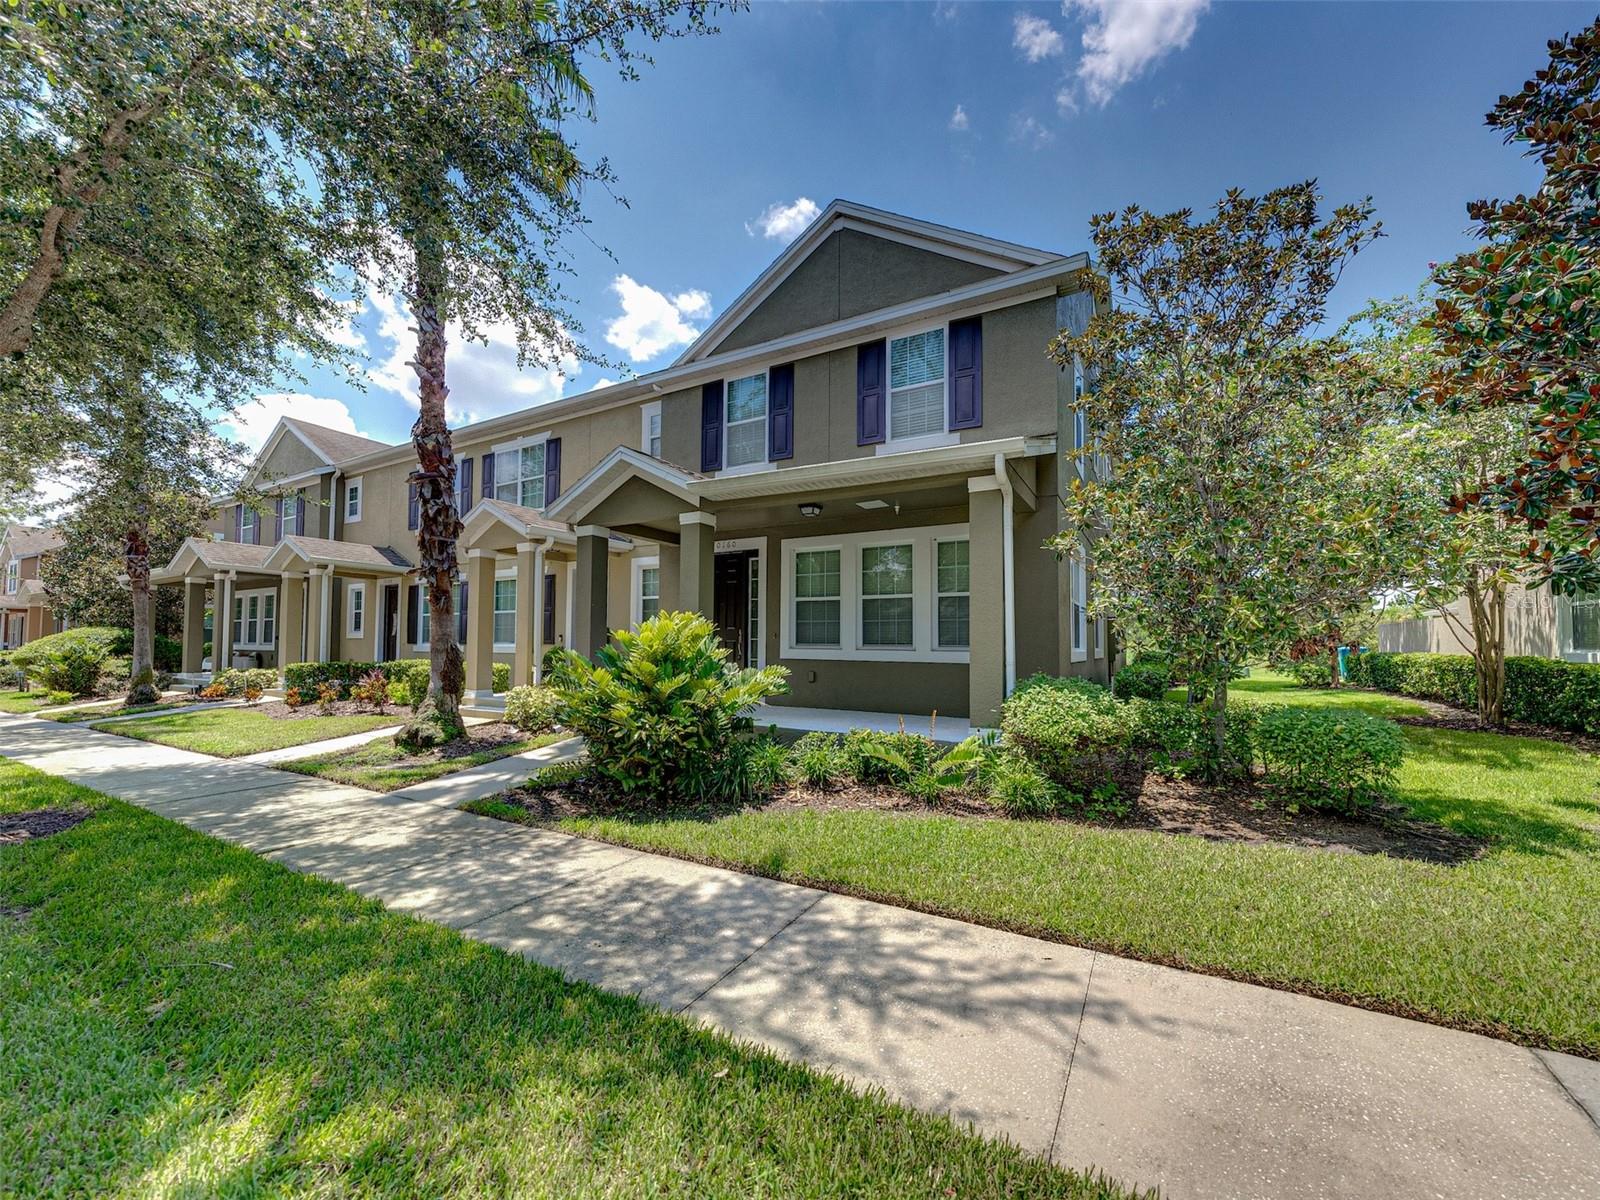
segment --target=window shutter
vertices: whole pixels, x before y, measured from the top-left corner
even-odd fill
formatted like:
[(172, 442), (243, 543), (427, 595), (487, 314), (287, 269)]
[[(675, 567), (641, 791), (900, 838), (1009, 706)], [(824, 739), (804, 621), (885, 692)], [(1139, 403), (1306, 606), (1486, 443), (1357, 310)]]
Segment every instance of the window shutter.
[(547, 649), (555, 644), (556, 636), (556, 602), (555, 598), (556, 574), (550, 573), (544, 577), (543, 611), (543, 644)]
[(283, 497), (278, 497), (274, 504), (274, 529), (273, 544), (277, 544), (282, 541), (284, 516), (284, 501)]
[(243, 504), (234, 505), (233, 514), (233, 540), (236, 542), (242, 542), (242, 522)]
[(545, 444), (545, 471), (544, 482), (545, 488), (544, 501), (545, 507), (553, 504), (561, 493), (561, 438), (549, 438)]
[(883, 444), (886, 437), (886, 387), (887, 345), (884, 339), (858, 346), (858, 445)]
[(482, 456), (481, 496), (485, 499), (493, 499), (495, 491), (495, 454), (487, 453)]
[(719, 470), (722, 464), (723, 450), (723, 384), (720, 380), (704, 384), (702, 390), (702, 432), (700, 469), (706, 472)]
[(459, 586), (459, 610), (457, 614), (457, 642), (462, 645), (466, 645), (468, 633), (469, 583), (462, 581)]
[(420, 509), (417, 483), (413, 481), (409, 484), (407, 526), (408, 530), (417, 530), (419, 526)]
[(420, 606), (421, 590), (419, 584), (411, 584), (409, 588), (406, 634), (408, 644), (414, 645), (418, 642), (420, 619)]
[(306, 501), (305, 501), (304, 491), (296, 492), (294, 522), (294, 531), (296, 535), (304, 535), (305, 531)]
[(982, 427), (982, 320), (980, 316), (951, 322), (949, 329), (949, 429), (953, 431)]
[(474, 499), (473, 477), (474, 473), (474, 461), (470, 456), (460, 461), (458, 465), (458, 512), (463, 519), (471, 509)]
[(795, 372), (794, 364), (785, 364), (771, 368), (769, 375), (769, 461), (792, 459), (794, 455), (794, 394)]

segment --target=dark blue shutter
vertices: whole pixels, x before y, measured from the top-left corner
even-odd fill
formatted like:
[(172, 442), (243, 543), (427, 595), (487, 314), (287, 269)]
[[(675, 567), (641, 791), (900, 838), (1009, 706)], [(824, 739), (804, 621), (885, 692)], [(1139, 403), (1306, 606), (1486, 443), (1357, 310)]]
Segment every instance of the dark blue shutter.
[(409, 588), (409, 595), (407, 615), (406, 635), (408, 644), (415, 645), (419, 639), (420, 607), (421, 592), (420, 585), (412, 584)]
[(555, 597), (556, 575), (552, 573), (544, 575), (543, 613), (543, 643), (547, 649), (555, 644), (556, 636), (556, 601)]
[(858, 346), (858, 445), (880, 444), (886, 441), (886, 384), (887, 350), (884, 340)]
[(472, 508), (474, 497), (473, 481), (474, 469), (474, 460), (469, 457), (462, 460), (458, 465), (458, 510), (463, 519)]
[(545, 444), (544, 505), (547, 507), (555, 502), (561, 493), (561, 438), (549, 438)]
[(467, 644), (468, 630), (468, 623), (469, 586), (466, 581), (462, 581), (459, 586), (459, 604), (457, 616), (457, 642), (463, 645)]
[(276, 546), (281, 541), (283, 536), (284, 514), (284, 498), (279, 497), (275, 500), (274, 511), (275, 526), (273, 542)]
[(794, 455), (794, 398), (795, 368), (793, 364), (785, 364), (771, 368), (769, 375), (769, 461), (791, 459)]
[(233, 540), (236, 542), (242, 542), (242, 523), (243, 505), (239, 504), (234, 507), (233, 514)]
[(481, 496), (485, 499), (490, 499), (494, 497), (495, 489), (495, 456), (492, 452), (482, 456)]
[(948, 363), (950, 379), (949, 392), (949, 429), (953, 431), (981, 427), (982, 421), (982, 317), (973, 317), (951, 323), (949, 327)]
[(295, 502), (294, 531), (296, 535), (304, 535), (305, 531), (306, 502), (303, 491), (296, 493)]
[(407, 526), (408, 530), (418, 530), (420, 522), (420, 508), (417, 483), (413, 481), (409, 484)]
[(723, 450), (723, 383), (719, 380), (704, 384), (702, 390), (702, 415), (701, 470), (706, 472), (719, 470), (722, 466)]

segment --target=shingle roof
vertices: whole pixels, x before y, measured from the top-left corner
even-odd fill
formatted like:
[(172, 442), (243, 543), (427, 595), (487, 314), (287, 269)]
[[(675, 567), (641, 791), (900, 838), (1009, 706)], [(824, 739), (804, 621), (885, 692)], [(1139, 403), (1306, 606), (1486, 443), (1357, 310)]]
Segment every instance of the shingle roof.
[(391, 444), (378, 441), (358, 435), (313, 424), (296, 418), (284, 417), (284, 421), (318, 450), (331, 462), (336, 463), (378, 450), (390, 448)]
[(344, 563), (369, 563), (375, 566), (389, 566), (409, 569), (413, 564), (391, 546), (377, 547), (363, 543), (342, 541), (298, 535), (294, 535), (283, 539), (310, 560), (337, 560)]
[(508, 516), (523, 523), (531, 529), (546, 529), (553, 533), (572, 533), (572, 526), (565, 523), (552, 520), (544, 516), (540, 510), (504, 501), (494, 500), (494, 505)]
[(275, 547), (268, 545), (190, 538), (189, 543), (202, 563), (208, 567), (228, 569), (263, 566)]
[(6, 532), (5, 540), (10, 549), (12, 558), (17, 559), (29, 557), (59, 549), (65, 545), (65, 540), (55, 529), (47, 527), (31, 527), (13, 524)]

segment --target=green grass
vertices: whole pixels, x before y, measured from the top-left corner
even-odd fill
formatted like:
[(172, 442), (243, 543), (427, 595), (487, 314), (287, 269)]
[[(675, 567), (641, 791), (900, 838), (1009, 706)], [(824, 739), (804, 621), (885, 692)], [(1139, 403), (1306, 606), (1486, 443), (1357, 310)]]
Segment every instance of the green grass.
[[(1250, 676), (1232, 681), (1229, 686), (1229, 698), (1251, 703), (1266, 703), (1305, 707), (1320, 707), (1350, 709), (1384, 717), (1426, 716), (1430, 710), (1419, 702), (1385, 693), (1353, 688), (1302, 688), (1292, 677), (1256, 667)], [(1168, 699), (1183, 700), (1187, 694), (1182, 687), (1169, 691)]]
[(134, 706), (97, 707), (90, 709), (78, 709), (45, 715), (47, 719), (63, 723), (84, 723), (104, 720), (108, 718), (148, 714), (183, 707), (189, 707), (199, 702), (192, 699), (186, 699), (164, 701), (154, 704)]
[(74, 697), (69, 692), (39, 691), (11, 691), (0, 691), (0, 713), (19, 715), (31, 713), (39, 709), (73, 702)]
[(401, 764), (415, 755), (387, 740), (381, 739), (346, 751), (276, 764), (281, 769), (360, 787), (386, 792), (449, 775), (474, 766), (555, 743), (569, 735), (550, 733), (452, 758), (434, 757), (428, 762)]
[(0, 849), (0, 905), (31, 910), (22, 918), (0, 915), (0, 997), (6, 1053), (0, 1055), (0, 1152), (6, 1196), (453, 1197), (1113, 1197), (1125, 1194), (956, 1129), (948, 1120), (911, 1112), (623, 997), (565, 981), (557, 972), (408, 917), (96, 793), (0, 759), (0, 811), (87, 804), (99, 811), (87, 822), (50, 840)]
[(560, 823), (573, 833), (861, 894), (1129, 955), (1229, 974), (1491, 1031), (1514, 1039), (1600, 1057), (1600, 827), (1600, 760), (1556, 743), (1525, 738), (1407, 727), (1408, 758), (1399, 775), (1402, 800), (1418, 815), (1491, 842), (1483, 857), (1456, 865), (1060, 823), (967, 820), (866, 811), (741, 813), (716, 820), (585, 818)]
[(367, 714), (278, 718), (240, 708), (226, 708), (158, 716), (134, 722), (92, 724), (93, 729), (221, 757), (237, 757), (403, 724), (403, 718), (393, 715)]

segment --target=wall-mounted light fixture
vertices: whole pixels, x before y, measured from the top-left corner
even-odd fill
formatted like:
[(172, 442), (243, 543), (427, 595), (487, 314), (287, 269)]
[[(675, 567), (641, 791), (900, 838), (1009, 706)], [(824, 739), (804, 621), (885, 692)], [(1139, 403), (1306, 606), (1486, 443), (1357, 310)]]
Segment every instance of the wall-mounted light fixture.
[(814, 518), (820, 515), (824, 509), (821, 504), (813, 502), (807, 502), (799, 505), (799, 510), (802, 516), (809, 518)]

